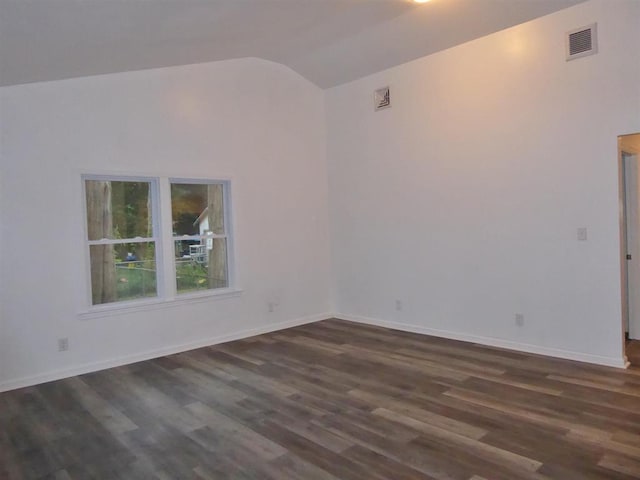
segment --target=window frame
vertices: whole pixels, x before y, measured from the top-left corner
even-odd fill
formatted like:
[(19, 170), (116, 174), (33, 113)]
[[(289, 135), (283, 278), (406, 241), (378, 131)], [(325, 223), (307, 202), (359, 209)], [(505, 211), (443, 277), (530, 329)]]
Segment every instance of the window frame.
[(233, 288), (233, 245), (232, 235), (230, 235), (231, 228), (230, 199), (230, 180), (216, 179), (206, 179), (188, 178), (168, 177), (169, 199), (171, 205), (172, 200), (171, 191), (171, 185), (176, 184), (207, 185), (222, 185), (223, 215), (223, 228), (224, 234), (190, 235), (174, 235), (172, 227), (173, 225), (173, 211), (170, 204), (169, 213), (171, 220), (170, 224), (171, 228), (171, 247), (174, 248), (175, 242), (183, 240), (195, 240), (224, 238), (226, 243), (226, 287), (191, 291), (179, 292), (177, 288), (177, 283), (176, 260), (175, 255), (172, 256), (172, 262), (173, 266), (172, 273), (174, 293), (176, 298), (196, 297), (212, 293), (218, 291), (226, 291)]
[[(112, 314), (151, 310), (173, 305), (239, 296), (242, 292), (236, 284), (234, 231), (232, 199), (232, 179), (223, 177), (214, 178), (148, 175), (113, 173), (85, 173), (80, 173), (82, 198), (82, 241), (84, 245), (84, 291), (81, 307), (78, 314), (81, 319), (108, 316)], [(173, 236), (171, 200), (171, 183), (214, 184), (223, 184), (223, 193), (224, 235), (212, 235), (226, 239), (227, 255), (227, 287), (177, 293), (174, 238), (185, 240), (185, 236)], [(86, 186), (86, 180), (111, 181), (149, 182), (150, 186), (153, 237), (134, 237), (136, 242), (106, 239), (90, 241), (88, 233)], [(155, 242), (156, 278), (156, 296), (132, 299), (99, 304), (92, 303), (91, 275), (90, 243), (98, 244), (118, 243)]]

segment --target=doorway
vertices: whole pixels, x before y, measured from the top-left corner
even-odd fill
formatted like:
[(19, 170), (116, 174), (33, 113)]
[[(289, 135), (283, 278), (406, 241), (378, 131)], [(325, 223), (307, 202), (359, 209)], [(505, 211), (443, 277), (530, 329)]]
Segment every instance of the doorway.
[(639, 163), (640, 155), (640, 134), (624, 135), (618, 137), (618, 153), (620, 177), (621, 235), (621, 271), (623, 324), (625, 343), (625, 354), (629, 362), (633, 365), (640, 366), (640, 167)]

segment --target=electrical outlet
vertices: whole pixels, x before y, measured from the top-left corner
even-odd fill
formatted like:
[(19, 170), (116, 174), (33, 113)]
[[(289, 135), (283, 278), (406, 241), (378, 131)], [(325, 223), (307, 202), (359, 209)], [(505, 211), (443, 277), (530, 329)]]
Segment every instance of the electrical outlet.
[(268, 302), (268, 311), (269, 313), (273, 313), (277, 304), (273, 302)]
[(69, 342), (68, 338), (64, 337), (66, 338), (59, 338), (58, 341), (58, 351), (61, 352), (68, 351), (69, 349)]
[(395, 307), (396, 311), (402, 311), (403, 309), (403, 304), (401, 300), (397, 299), (395, 301)]
[(516, 313), (515, 316), (515, 324), (520, 327), (524, 325), (524, 315), (520, 313)]

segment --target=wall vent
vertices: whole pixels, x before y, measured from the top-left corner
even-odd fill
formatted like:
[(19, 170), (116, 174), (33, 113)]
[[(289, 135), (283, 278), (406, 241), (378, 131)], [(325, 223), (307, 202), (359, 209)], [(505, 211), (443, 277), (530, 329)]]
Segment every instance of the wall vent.
[(374, 91), (374, 111), (382, 110), (391, 106), (390, 97), (390, 89), (387, 85), (387, 87), (380, 88)]
[(566, 33), (566, 60), (568, 61), (597, 53), (597, 25), (595, 22), (594, 24), (579, 28)]

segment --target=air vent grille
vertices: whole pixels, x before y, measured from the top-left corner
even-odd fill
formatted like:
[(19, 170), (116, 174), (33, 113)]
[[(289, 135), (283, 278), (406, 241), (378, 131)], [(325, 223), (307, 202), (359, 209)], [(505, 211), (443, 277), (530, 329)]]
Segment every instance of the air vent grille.
[(382, 110), (391, 106), (390, 89), (387, 85), (387, 87), (380, 88), (374, 91), (374, 111)]
[(567, 32), (566, 36), (567, 54), (567, 61), (597, 53), (597, 35), (596, 24), (591, 25)]
[(588, 51), (592, 50), (592, 40), (591, 29), (587, 29), (571, 34), (569, 40), (570, 44), (570, 55), (574, 55)]

